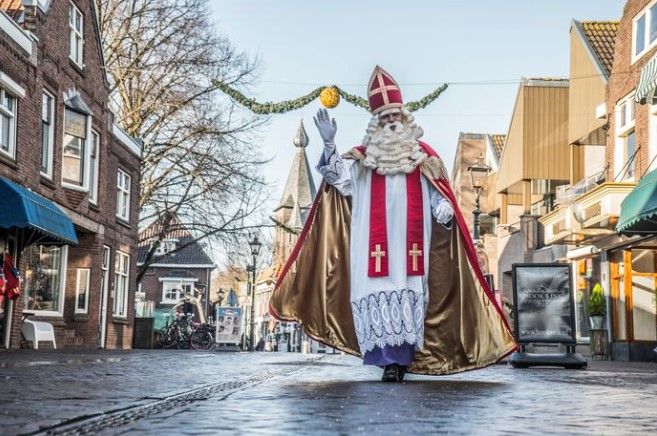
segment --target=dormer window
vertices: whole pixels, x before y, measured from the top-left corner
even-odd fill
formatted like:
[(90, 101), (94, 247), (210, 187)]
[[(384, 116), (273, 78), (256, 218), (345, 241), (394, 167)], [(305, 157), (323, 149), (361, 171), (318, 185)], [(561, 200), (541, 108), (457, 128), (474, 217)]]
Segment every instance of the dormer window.
[(70, 39), (69, 56), (71, 60), (80, 67), (83, 67), (83, 47), (84, 43), (83, 32), (83, 16), (80, 10), (72, 3), (69, 4), (69, 31)]
[(175, 239), (165, 239), (161, 241), (160, 241), (157, 248), (156, 253), (157, 255), (162, 256), (174, 251), (175, 251), (176, 247), (176, 244), (177, 240)]

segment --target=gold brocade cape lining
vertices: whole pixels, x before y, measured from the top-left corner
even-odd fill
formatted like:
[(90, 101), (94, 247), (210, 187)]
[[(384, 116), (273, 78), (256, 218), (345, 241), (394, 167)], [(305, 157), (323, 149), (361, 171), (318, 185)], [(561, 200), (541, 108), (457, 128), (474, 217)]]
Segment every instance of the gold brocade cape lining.
[[(429, 302), (426, 313), (424, 347), (417, 351), (408, 371), (419, 374), (440, 375), (480, 368), (494, 363), (514, 351), (517, 347), (506, 321), (485, 283), (479, 265), (473, 259), (473, 248), (467, 227), (445, 177), (446, 173), (441, 160), (427, 145), (423, 144), (429, 156), (421, 165), (422, 172), (437, 190), (449, 200), (455, 211), (455, 224), (449, 230), (437, 224), (432, 224), (428, 274)], [(350, 233), (351, 211), (350, 199), (341, 196), (335, 188), (323, 182), (299, 239), (279, 278), (270, 301), (270, 314), (278, 320), (301, 322), (307, 335), (329, 346), (356, 356), (361, 356), (354, 327), (350, 298)], [(360, 160), (364, 157), (361, 149), (355, 148), (345, 156)]]

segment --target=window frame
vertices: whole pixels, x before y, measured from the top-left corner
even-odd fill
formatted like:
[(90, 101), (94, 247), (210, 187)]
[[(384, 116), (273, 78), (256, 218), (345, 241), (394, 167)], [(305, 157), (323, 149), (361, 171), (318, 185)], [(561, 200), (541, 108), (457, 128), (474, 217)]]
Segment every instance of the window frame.
[[(89, 305), (90, 284), (91, 268), (77, 268), (76, 273), (75, 304), (74, 313), (77, 314), (87, 314)], [(79, 301), (81, 278), (81, 273), (86, 271), (85, 296), (84, 308), (81, 309), (79, 306)]]
[[(50, 180), (53, 178), (53, 166), (54, 154), (56, 113), (55, 106), (55, 96), (44, 88), (42, 95), (41, 133), (41, 165), (40, 174)], [(43, 115), (43, 111), (46, 97), (49, 101), (50, 121), (47, 125), (48, 133), (48, 144), (46, 144), (47, 149), (44, 156), (44, 130), (45, 121)], [(43, 167), (44, 157), (46, 161), (46, 168), (45, 172)]]
[[(126, 319), (128, 315), (130, 269), (130, 254), (115, 249), (114, 282), (112, 312), (114, 318)], [(121, 302), (122, 304), (123, 311), (118, 311), (118, 303)], [(122, 278), (122, 289), (119, 289), (120, 278)], [(125, 267), (125, 271), (123, 271), (123, 267)]]
[[(11, 118), (9, 134), (9, 139), (8, 150), (4, 150), (0, 145), (0, 153), (9, 157), (14, 161), (16, 157), (16, 149), (17, 111), (18, 102), (19, 98), (9, 91), (4, 87), (0, 85), (0, 114), (9, 118)], [(4, 106), (5, 98), (10, 98), (13, 100), (12, 109), (10, 110)]]
[[(117, 170), (116, 199), (116, 208), (115, 212), (117, 217), (127, 222), (130, 222), (130, 207), (132, 183), (131, 182), (131, 175), (119, 167)], [(124, 185), (127, 180), (127, 187)]]
[[(651, 8), (657, 4), (657, 0), (653, 0), (638, 12), (632, 19), (631, 50), (631, 64), (635, 63), (654, 48), (657, 44), (657, 35), (654, 40), (650, 41), (650, 30), (653, 18), (657, 19), (657, 9), (655, 9), (655, 17), (652, 16), (651, 12)], [(644, 46), (642, 51), (636, 54), (637, 42), (637, 26), (642, 17), (645, 17), (644, 34), (643, 42)]]
[[(629, 169), (632, 165), (636, 165), (636, 155), (633, 162), (628, 168), (626, 166), (630, 157), (627, 152), (628, 143), (628, 139), (633, 133), (635, 140), (635, 148), (636, 146), (636, 102), (634, 101), (635, 89), (628, 94), (617, 101), (614, 110), (615, 135), (614, 168), (615, 177), (621, 176), (621, 169), (624, 172), (622, 180), (627, 181), (633, 180), (635, 176), (635, 168), (630, 171)], [(621, 126), (620, 121), (624, 114), (626, 118), (626, 123)], [(628, 102), (632, 106), (626, 106)], [(627, 119), (631, 113), (631, 119)], [(630, 112), (628, 108), (632, 109)]]
[[(71, 1), (69, 1), (69, 59), (81, 68), (84, 68), (84, 16), (79, 8)], [(75, 45), (76, 54), (79, 55), (79, 59), (75, 59), (73, 51)], [(75, 18), (79, 18), (79, 29), (76, 27)]]
[[(90, 149), (89, 144), (92, 139), (92, 116), (84, 114), (71, 109), (64, 105), (63, 132), (61, 148), (62, 152), (61, 175), (61, 183), (64, 188), (85, 192), (89, 192), (90, 160)], [(66, 155), (64, 152), (64, 147), (66, 147), (68, 137), (74, 137), (80, 139), (82, 142), (83, 149), (80, 154), (82, 182), (80, 185), (67, 181), (64, 177), (64, 159)], [(85, 117), (86, 126), (85, 127), (85, 139), (66, 133), (66, 115), (68, 111), (78, 114)]]
[[(635, 91), (633, 91), (621, 99), (616, 103), (615, 110), (615, 126), (616, 136), (627, 136), (635, 129), (636, 119), (636, 103), (634, 100)], [(620, 124), (621, 116), (625, 114), (626, 118), (630, 113), (633, 117), (623, 125)], [(627, 110), (631, 108), (631, 111)]]
[(91, 131), (91, 139), (89, 155), (89, 166), (90, 170), (89, 179), (89, 202), (95, 205), (99, 204), (98, 203), (99, 168), (100, 147), (101, 141), (100, 133), (93, 129)]
[[(162, 284), (161, 289), (161, 299), (160, 304), (171, 304), (173, 305), (177, 304), (185, 293), (184, 286), (190, 286), (190, 292), (193, 296), (193, 292), (195, 283), (199, 280), (198, 278), (180, 277), (168, 277), (164, 278), (159, 279)], [(167, 285), (179, 286), (177, 294), (177, 298), (174, 299), (166, 298), (166, 292), (173, 289), (167, 289)]]
[(50, 310), (23, 309), (23, 313), (31, 314), (36, 316), (51, 317), (63, 317), (64, 313), (67, 274), (68, 266), (68, 245), (63, 245), (61, 248), (61, 261), (59, 274), (61, 278), (60, 284), (58, 304), (58, 311)]

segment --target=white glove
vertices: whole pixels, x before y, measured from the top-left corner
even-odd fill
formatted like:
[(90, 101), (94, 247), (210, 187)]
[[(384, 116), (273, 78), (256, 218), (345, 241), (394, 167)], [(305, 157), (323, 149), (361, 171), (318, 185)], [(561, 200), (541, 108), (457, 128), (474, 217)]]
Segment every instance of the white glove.
[(336, 148), (334, 141), (337, 129), (337, 124), (334, 118), (330, 120), (328, 112), (326, 109), (321, 109), (317, 112), (317, 116), (313, 118), (314, 122), (318, 129), (324, 143), (324, 153), (327, 158), (332, 155)]
[(452, 227), (451, 226), (451, 221), (454, 215), (454, 211), (450, 203), (445, 199), (443, 199), (434, 207), (433, 214), (437, 221), (438, 222), (448, 228)]

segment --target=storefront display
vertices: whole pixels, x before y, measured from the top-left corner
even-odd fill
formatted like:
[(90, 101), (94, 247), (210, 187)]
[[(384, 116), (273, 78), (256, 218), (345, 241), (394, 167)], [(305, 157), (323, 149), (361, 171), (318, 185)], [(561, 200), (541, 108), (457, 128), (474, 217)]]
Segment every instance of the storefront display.
[(65, 261), (65, 248), (56, 246), (34, 245), (26, 249), (24, 253), (27, 268), (25, 272), (25, 285), (24, 296), (25, 310), (55, 312), (61, 312), (64, 273), (63, 268)]

